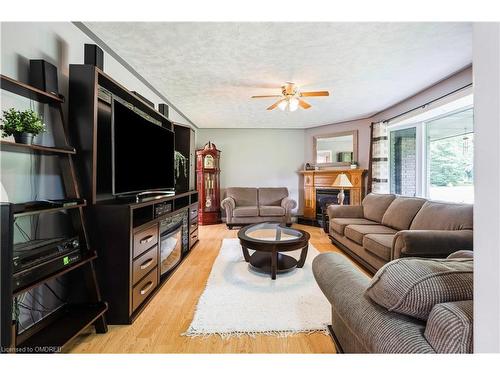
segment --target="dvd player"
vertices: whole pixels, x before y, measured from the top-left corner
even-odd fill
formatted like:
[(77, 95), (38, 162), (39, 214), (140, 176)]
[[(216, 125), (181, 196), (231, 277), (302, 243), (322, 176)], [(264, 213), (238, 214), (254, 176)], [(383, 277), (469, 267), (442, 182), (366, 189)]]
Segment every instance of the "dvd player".
[(21, 288), (41, 278), (68, 266), (73, 263), (81, 259), (80, 243), (77, 236), (69, 238), (62, 238), (40, 239), (14, 245), (13, 264), (13, 277), (15, 289)]
[(73, 237), (69, 238), (61, 238), (39, 239), (17, 244), (14, 245), (13, 258), (13, 273), (35, 266), (52, 258), (79, 248), (80, 246), (78, 237)]
[(19, 290), (58, 271), (68, 267), (82, 259), (80, 248), (58, 256), (38, 265), (13, 274), (13, 286), (14, 290)]

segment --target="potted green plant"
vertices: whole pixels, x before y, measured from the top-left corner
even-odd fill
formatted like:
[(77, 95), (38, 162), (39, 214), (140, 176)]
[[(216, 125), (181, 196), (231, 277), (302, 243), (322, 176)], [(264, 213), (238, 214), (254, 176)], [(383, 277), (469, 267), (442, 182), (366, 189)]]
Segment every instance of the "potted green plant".
[(180, 178), (181, 166), (183, 170), (184, 177), (187, 178), (187, 163), (188, 159), (178, 151), (174, 151), (175, 163), (174, 165), (176, 173), (176, 178)]
[(10, 109), (3, 111), (0, 128), (2, 132), (2, 137), (10, 136), (13, 135), (16, 142), (26, 144), (32, 144), (35, 136), (46, 131), (46, 128), (40, 115), (32, 110), (19, 111), (11, 107)]

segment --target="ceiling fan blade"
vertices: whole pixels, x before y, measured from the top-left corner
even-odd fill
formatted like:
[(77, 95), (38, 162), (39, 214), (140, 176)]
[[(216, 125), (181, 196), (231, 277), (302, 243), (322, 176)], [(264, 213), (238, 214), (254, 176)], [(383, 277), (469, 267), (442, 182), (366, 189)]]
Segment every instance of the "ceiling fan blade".
[(282, 95), (258, 95), (254, 96), (251, 96), (251, 98), (269, 98), (282, 97)]
[(312, 91), (310, 92), (301, 92), (300, 95), (302, 97), (307, 97), (324, 96), (329, 96), (329, 92), (327, 91)]
[(281, 102), (285, 100), (286, 99), (282, 99), (280, 100), (279, 100), (267, 108), (267, 110), (272, 110), (276, 108)]
[(298, 98), (299, 102), (299, 106), (303, 108), (304, 109), (308, 109), (312, 106), (303, 100), (299, 99)]

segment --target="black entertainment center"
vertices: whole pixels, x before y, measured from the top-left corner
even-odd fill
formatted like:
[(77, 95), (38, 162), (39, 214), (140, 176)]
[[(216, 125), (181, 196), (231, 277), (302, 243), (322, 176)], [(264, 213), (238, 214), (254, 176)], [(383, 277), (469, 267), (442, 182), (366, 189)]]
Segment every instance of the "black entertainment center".
[[(69, 96), (69, 117), (72, 140), (78, 152), (76, 158), (83, 196), (89, 203), (84, 212), (89, 228), (89, 240), (101, 249), (97, 263), (97, 274), (104, 299), (109, 303), (107, 318), (110, 324), (131, 324), (163, 284), (187, 255), (198, 240), (198, 194), (194, 189), (194, 135), (191, 129), (172, 124), (165, 115), (157, 111), (140, 96), (124, 87), (94, 65), (70, 65)], [(190, 176), (175, 177), (174, 151), (181, 152), (188, 161)]]

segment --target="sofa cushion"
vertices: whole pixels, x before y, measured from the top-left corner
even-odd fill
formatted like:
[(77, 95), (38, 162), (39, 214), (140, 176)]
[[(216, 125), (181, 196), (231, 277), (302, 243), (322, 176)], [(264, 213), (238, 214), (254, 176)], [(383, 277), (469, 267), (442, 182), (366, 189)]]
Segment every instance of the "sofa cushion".
[(344, 231), (344, 235), (348, 238), (357, 243), (361, 245), (363, 244), (363, 237), (367, 234), (395, 234), (397, 230), (381, 225), (348, 225)]
[(236, 207), (241, 206), (257, 206), (258, 204), (257, 192), (257, 188), (235, 187), (231, 187), (226, 189), (226, 196), (234, 199)]
[(369, 252), (387, 261), (390, 261), (391, 255), (392, 244), (395, 234), (366, 234), (363, 239), (363, 247)]
[(282, 199), (288, 197), (288, 189), (285, 187), (280, 187), (276, 188), (258, 188), (258, 204), (262, 206), (280, 206)]
[(469, 204), (462, 204), (439, 202), (431, 201), (427, 201), (422, 207), (415, 217), (410, 227), (410, 230), (452, 230), (473, 229), (473, 205)]
[(430, 313), (424, 334), (425, 338), (437, 353), (472, 353), (473, 349), (473, 300), (462, 301), (438, 304), (434, 306)]
[(384, 225), (400, 230), (406, 230), (409, 228), (412, 221), (426, 200), (421, 198), (407, 197), (397, 197), (389, 206), (383, 216), (381, 223)]
[(333, 230), (339, 234), (344, 235), (344, 231), (346, 226), (351, 224), (364, 225), (372, 224), (373, 225), (379, 224), (375, 222), (367, 219), (361, 218), (332, 218), (334, 219), (330, 219), (330, 226)]
[(363, 210), (363, 214), (366, 219), (372, 220), (380, 223), (385, 212), (389, 206), (396, 197), (394, 194), (380, 194), (370, 193), (364, 198), (362, 202)]
[(259, 215), (262, 216), (284, 216), (285, 214), (285, 210), (283, 207), (279, 206), (261, 206), (263, 205), (259, 206)]
[(256, 206), (238, 206), (240, 207), (236, 207), (233, 211), (233, 216), (236, 217), (255, 217), (259, 216), (258, 207)]
[(473, 259), (433, 259), (411, 258), (399, 258), (384, 265), (373, 277), (366, 291), (366, 295), (376, 303), (392, 311), (414, 317), (418, 319), (426, 320), (435, 304), (473, 299)]

